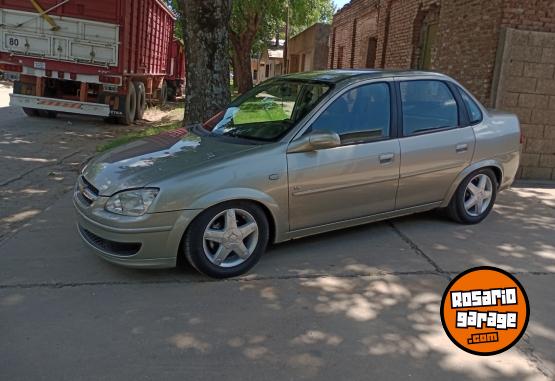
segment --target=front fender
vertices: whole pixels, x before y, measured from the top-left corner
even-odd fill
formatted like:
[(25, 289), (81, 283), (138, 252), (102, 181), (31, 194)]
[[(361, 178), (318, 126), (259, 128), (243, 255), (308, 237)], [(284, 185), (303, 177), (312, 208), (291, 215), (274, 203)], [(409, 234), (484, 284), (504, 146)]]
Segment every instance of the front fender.
[(268, 194), (252, 188), (230, 188), (222, 189), (208, 193), (197, 199), (188, 207), (188, 210), (184, 210), (182, 217), (177, 221), (184, 232), (191, 221), (204, 210), (223, 202), (237, 200), (248, 200), (253, 201), (262, 205), (269, 211), (271, 219), (270, 226), (274, 226), (274, 234), (272, 234), (276, 241), (280, 241), (282, 237), (288, 229), (288, 211), (280, 208), (278, 202)]
[(460, 183), (471, 173), (481, 168), (490, 167), (494, 167), (499, 169), (502, 174), (501, 178), (503, 179), (503, 166), (501, 162), (495, 159), (487, 159), (472, 164), (467, 167), (462, 171), (458, 175), (451, 185), (440, 207), (447, 207), (452, 197), (456, 191)]

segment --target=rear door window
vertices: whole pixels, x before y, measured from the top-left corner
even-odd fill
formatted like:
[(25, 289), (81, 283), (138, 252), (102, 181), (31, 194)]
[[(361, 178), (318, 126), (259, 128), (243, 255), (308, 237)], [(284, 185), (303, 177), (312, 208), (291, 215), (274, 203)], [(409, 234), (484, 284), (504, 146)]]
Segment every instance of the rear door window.
[(403, 121), (403, 135), (408, 136), (456, 127), (459, 125), (458, 109), (456, 101), (448, 86), (444, 82), (435, 80), (416, 80), (400, 82), (401, 97)]

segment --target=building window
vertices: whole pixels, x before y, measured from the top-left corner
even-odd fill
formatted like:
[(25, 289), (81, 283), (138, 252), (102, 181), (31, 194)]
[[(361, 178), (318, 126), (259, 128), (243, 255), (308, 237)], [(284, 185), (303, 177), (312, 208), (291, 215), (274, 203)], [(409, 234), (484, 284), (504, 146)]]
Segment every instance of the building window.
[(256, 81), (257, 81), (258, 77), (258, 70), (253, 70), (253, 80)]
[(418, 11), (413, 24), (413, 49), (411, 67), (419, 69), (432, 69), (437, 43), (438, 26), (440, 9), (439, 5), (432, 5), (427, 9), (423, 9)]
[(367, 54), (366, 59), (366, 63), (365, 67), (368, 68), (374, 68), (375, 66), (376, 55), (377, 47), (377, 39), (374, 37), (370, 37), (368, 40)]
[(343, 62), (344, 50), (344, 46), (339, 46), (338, 49), (337, 66), (335, 66), (339, 69), (343, 68)]
[(289, 72), (292, 73), (298, 72), (299, 70), (299, 56), (296, 54), (294, 54), (290, 56), (289, 68)]
[(270, 77), (270, 65), (268, 64), (266, 64), (265, 71), (265, 77), (268, 78)]
[(419, 69), (423, 69), (427, 70), (431, 69), (432, 65), (432, 51), (435, 47), (438, 25), (437, 23), (426, 25), (422, 51), (419, 62)]

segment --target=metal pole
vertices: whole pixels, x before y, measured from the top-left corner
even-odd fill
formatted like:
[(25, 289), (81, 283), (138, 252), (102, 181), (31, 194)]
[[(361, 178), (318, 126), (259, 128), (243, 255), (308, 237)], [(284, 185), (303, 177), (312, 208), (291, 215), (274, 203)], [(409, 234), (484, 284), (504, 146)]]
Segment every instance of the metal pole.
[[(287, 0), (286, 7), (286, 20), (285, 33), (284, 54), (283, 52), (284, 58), (283, 56), (284, 68), (283, 73), (286, 74), (289, 72), (288, 63), (288, 51), (289, 29), (289, 0)], [(279, 44), (279, 39), (278, 41), (278, 46)]]

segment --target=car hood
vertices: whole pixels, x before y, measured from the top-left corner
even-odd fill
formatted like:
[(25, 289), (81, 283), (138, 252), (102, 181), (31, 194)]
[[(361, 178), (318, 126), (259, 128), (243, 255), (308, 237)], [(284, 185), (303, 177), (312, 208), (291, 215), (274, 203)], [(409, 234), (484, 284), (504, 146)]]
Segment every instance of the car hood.
[(160, 134), (135, 141), (109, 151), (94, 158), (87, 164), (83, 171), (83, 175), (88, 182), (98, 189), (100, 195), (108, 196), (125, 189), (139, 188), (168, 177), (189, 170), (253, 149), (257, 145), (239, 144), (227, 142), (222, 139), (208, 136), (200, 136), (182, 128)]

